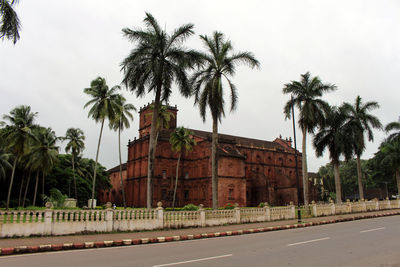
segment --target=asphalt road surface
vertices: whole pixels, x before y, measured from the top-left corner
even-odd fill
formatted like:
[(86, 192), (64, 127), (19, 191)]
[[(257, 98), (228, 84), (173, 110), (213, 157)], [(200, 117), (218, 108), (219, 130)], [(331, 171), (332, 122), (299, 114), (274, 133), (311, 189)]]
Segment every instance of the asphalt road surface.
[(385, 217), (304, 228), (254, 234), (185, 241), (134, 246), (79, 250), (17, 255), (0, 257), (0, 267), (10, 267), (38, 266), (43, 267), (86, 266), (107, 267), (132, 266), (208, 266), (308, 266), (359, 266), (400, 267), (400, 216)]

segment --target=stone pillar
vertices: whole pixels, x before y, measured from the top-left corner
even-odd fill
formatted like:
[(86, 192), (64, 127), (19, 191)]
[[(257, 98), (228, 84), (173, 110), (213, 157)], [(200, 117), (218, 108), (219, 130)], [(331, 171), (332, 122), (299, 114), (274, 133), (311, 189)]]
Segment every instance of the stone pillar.
[(391, 203), (388, 197), (386, 199), (387, 205), (387, 209), (391, 209)]
[(347, 213), (352, 213), (352, 205), (349, 199), (346, 200), (347, 209)]
[(361, 199), (362, 209), (363, 212), (366, 212), (367, 210), (366, 203), (365, 199)]
[(235, 217), (235, 223), (238, 223), (239, 224), (241, 219), (240, 218), (240, 208), (237, 206), (239, 206), (238, 203), (235, 203), (235, 209), (234, 207)]
[(114, 218), (113, 214), (114, 212), (112, 208), (111, 210), (111, 205), (107, 206), (105, 207), (107, 207), (106, 210), (105, 220), (106, 224), (106, 231), (109, 232), (116, 230), (118, 229), (114, 229), (113, 216)]
[(315, 201), (314, 200), (311, 202), (311, 206), (312, 212), (313, 217), (318, 217), (317, 209), (317, 205)]
[(267, 221), (271, 221), (271, 213), (270, 208), (268, 202), (265, 202), (264, 204), (265, 216), (265, 220)]
[(374, 199), (375, 203), (375, 210), (380, 210), (379, 200), (376, 198)]
[(296, 213), (295, 206), (293, 202), (290, 202), (291, 214), (291, 219), (295, 219), (296, 217)]
[(158, 201), (160, 202), (157, 202), (157, 206), (156, 210), (157, 214), (157, 220), (156, 227), (154, 228), (163, 229), (164, 225), (163, 223), (164, 221), (164, 215), (163, 217), (164, 211), (162, 206), (162, 202)]
[(53, 211), (50, 209), (46, 209), (44, 213), (44, 233), (42, 234), (47, 235), (51, 235), (52, 233), (52, 217)]
[(336, 215), (336, 207), (334, 202), (332, 201), (334, 200), (330, 200), (331, 210), (331, 215)]
[(201, 204), (199, 205), (200, 221), (199, 226), (204, 227), (206, 226), (206, 221), (205, 212), (203, 204)]

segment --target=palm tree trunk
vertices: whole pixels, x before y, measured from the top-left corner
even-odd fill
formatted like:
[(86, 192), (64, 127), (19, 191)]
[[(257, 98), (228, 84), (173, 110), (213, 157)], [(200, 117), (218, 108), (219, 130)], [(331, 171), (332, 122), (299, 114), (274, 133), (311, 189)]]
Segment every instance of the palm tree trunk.
[(37, 171), (36, 176), (35, 186), (34, 195), (33, 201), (32, 205), (35, 206), (36, 202), (37, 191), (38, 187), (39, 175), (39, 171)]
[(18, 157), (16, 156), (14, 160), (12, 172), (9, 186), (8, 191), (6, 207), (7, 211), (9, 209), (9, 205), (10, 199), (12, 188), (15, 172), (17, 161)]
[(309, 204), (309, 197), (308, 178), (307, 160), (306, 145), (306, 138), (307, 132), (305, 128), (303, 128), (302, 131), (303, 135), (302, 148), (302, 166), (303, 186), (303, 190), (304, 204), (307, 208)]
[(43, 171), (42, 173), (42, 205), (44, 206), (45, 203), (44, 202), (43, 196), (45, 195), (44, 184), (45, 175)]
[(91, 199), (92, 199), (91, 203), (90, 208), (94, 208), (94, 204), (95, 186), (96, 181), (97, 167), (98, 159), (100, 146), (102, 134), (104, 123), (105, 119), (103, 118), (102, 120), (100, 133), (98, 143), (96, 155), (96, 157), (94, 169), (93, 181), (92, 188), (92, 194)]
[(120, 175), (120, 182), (122, 193), (123, 203), (125, 210), (126, 208), (126, 201), (124, 187), (123, 180), (122, 169), (122, 165), (121, 148), (121, 142), (120, 138), (121, 128), (120, 126), (118, 130), (118, 134), (119, 152), (119, 159), (120, 165), (119, 169)]
[(22, 178), (19, 192), (18, 203), (18, 207), (22, 206), (21, 205), (21, 201), (23, 188), (25, 180), (25, 176), (22, 176)]
[(364, 199), (363, 185), (362, 182), (362, 173), (361, 164), (360, 155), (357, 155), (357, 160), (356, 158), (357, 166), (358, 183), (359, 191), (359, 200)]
[(177, 188), (178, 178), (179, 171), (179, 167), (181, 156), (182, 153), (179, 153), (178, 161), (177, 162), (176, 173), (176, 177), (174, 191), (173, 198), (172, 207), (174, 210), (175, 205), (175, 201)]
[(28, 189), (29, 187), (31, 175), (31, 173), (29, 170), (28, 179), (26, 185), (23, 199), (22, 206), (23, 207), (25, 207), (25, 203)]
[(213, 209), (217, 209), (218, 207), (218, 157), (217, 153), (218, 141), (218, 118), (215, 116), (213, 116), (213, 122), (212, 143), (212, 205)]
[(78, 204), (77, 191), (76, 183), (75, 168), (75, 160), (74, 153), (72, 153), (72, 164), (73, 176), (74, 188), (75, 198)]
[(400, 169), (398, 169), (400, 168), (396, 169), (395, 174), (397, 183), (398, 195), (400, 195)]
[(339, 161), (337, 160), (336, 162), (336, 160), (331, 163), (333, 163), (334, 171), (335, 184), (336, 196), (336, 202), (337, 204), (341, 204), (342, 203), (341, 194), (341, 183), (340, 178), (339, 165)]
[(149, 210), (152, 206), (152, 180), (154, 176), (154, 169), (155, 153), (157, 141), (156, 139), (157, 129), (157, 122), (160, 105), (161, 89), (162, 84), (159, 84), (157, 88), (156, 95), (154, 103), (154, 108), (152, 116), (152, 121), (150, 133), (148, 160), (147, 184), (147, 201), (146, 205)]

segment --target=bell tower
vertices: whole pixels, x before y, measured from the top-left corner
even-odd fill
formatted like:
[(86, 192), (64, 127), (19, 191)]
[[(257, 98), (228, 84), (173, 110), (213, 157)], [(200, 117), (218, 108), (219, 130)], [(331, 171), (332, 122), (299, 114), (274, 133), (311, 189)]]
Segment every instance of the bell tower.
[[(141, 108), (139, 112), (140, 116), (139, 127), (139, 138), (141, 138), (147, 135), (150, 135), (151, 126), (152, 122), (152, 118), (153, 108), (152, 110), (153, 103), (150, 103), (145, 106)], [(164, 112), (169, 112), (170, 114), (169, 128), (167, 129), (175, 129), (177, 124), (177, 114), (178, 110), (176, 104), (173, 108), (173, 106), (166, 106), (166, 111)], [(161, 130), (166, 129), (164, 126)]]

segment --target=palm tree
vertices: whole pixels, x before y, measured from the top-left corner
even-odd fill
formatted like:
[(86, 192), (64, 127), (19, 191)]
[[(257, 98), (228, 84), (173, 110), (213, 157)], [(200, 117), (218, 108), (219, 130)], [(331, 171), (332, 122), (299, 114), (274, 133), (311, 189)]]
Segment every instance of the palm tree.
[(397, 139), (400, 140), (400, 122), (392, 122), (388, 124), (387, 124), (385, 128), (385, 131), (387, 132), (396, 131), (393, 133), (387, 138), (388, 140), (389, 141)]
[(12, 155), (11, 154), (6, 152), (6, 150), (2, 147), (0, 147), (0, 179), (2, 179), (6, 177), (6, 172), (8, 169), (12, 169), (12, 167), (9, 161)]
[(19, 33), (20, 27), (20, 22), (18, 17), (17, 14), (13, 8), (18, 1), (19, 0), (0, 0), (0, 39), (4, 39), (5, 38), (13, 41), (14, 45), (20, 38)]
[(32, 129), (36, 127), (33, 123), (37, 113), (31, 112), (31, 108), (28, 106), (19, 106), (10, 111), (10, 115), (5, 115), (2, 117), (10, 123), (4, 128), (2, 132), (2, 136), (5, 140), (6, 148), (9, 151), (14, 154), (14, 159), (12, 167), (12, 171), (8, 191), (6, 208), (9, 209), (9, 204), (15, 172), (16, 166), (18, 161), (24, 154), (28, 153), (30, 140), (33, 138)]
[(118, 99), (118, 94), (115, 92), (121, 88), (119, 86), (115, 86), (110, 89), (106, 83), (106, 79), (99, 77), (91, 81), (90, 88), (84, 88), (84, 93), (88, 94), (92, 99), (85, 104), (84, 108), (91, 106), (87, 116), (95, 120), (96, 123), (101, 121), (101, 126), (97, 148), (95, 164), (94, 169), (92, 189), (92, 199), (91, 203), (90, 208), (93, 208), (94, 202), (95, 189), (97, 168), (98, 159), (103, 128), (105, 119), (107, 118), (111, 121), (115, 119), (115, 114), (118, 109), (116, 100)]
[(154, 107), (154, 115), (152, 121), (150, 134), (148, 160), (147, 187), (147, 208), (152, 208), (152, 179), (154, 175), (154, 165), (156, 144), (157, 122), (161, 101), (167, 102), (172, 92), (172, 85), (174, 81), (177, 84), (181, 94), (188, 98), (191, 92), (186, 71), (194, 66), (201, 59), (199, 53), (193, 50), (186, 49), (182, 44), (187, 38), (193, 34), (193, 24), (186, 24), (179, 27), (171, 35), (161, 28), (156, 20), (150, 13), (146, 13), (144, 21), (146, 29), (133, 29), (125, 28), (122, 30), (125, 36), (131, 41), (138, 44), (123, 61), (121, 64), (124, 75), (123, 82), (129, 90), (135, 92), (137, 96), (143, 97), (147, 92), (151, 92), (155, 93)]
[(329, 109), (329, 105), (320, 98), (324, 93), (335, 90), (336, 86), (332, 84), (322, 82), (318, 76), (311, 77), (310, 71), (301, 75), (301, 81), (292, 81), (284, 85), (283, 92), (285, 94), (291, 94), (293, 98), (285, 104), (284, 109), (285, 119), (291, 119), (291, 109), (292, 105), (298, 106), (299, 114), (299, 118), (298, 123), (301, 128), (303, 136), (302, 145), (302, 166), (303, 188), (304, 203), (307, 207), (309, 203), (308, 194), (308, 178), (307, 157), (306, 142), (307, 133), (313, 134), (316, 127), (324, 121), (324, 113)]
[(339, 169), (340, 160), (340, 156), (343, 155), (347, 158), (351, 157), (352, 152), (351, 139), (349, 137), (351, 134), (345, 126), (349, 116), (346, 113), (346, 109), (342, 107), (332, 107), (329, 111), (328, 109), (324, 124), (320, 126), (319, 132), (314, 137), (313, 144), (316, 150), (316, 154), (318, 157), (322, 156), (325, 149), (328, 149), (330, 158), (334, 169), (336, 196), (337, 203), (342, 203), (341, 194), (341, 185)]
[(170, 138), (170, 142), (172, 150), (178, 153), (179, 153), (176, 170), (176, 177), (174, 190), (172, 206), (173, 208), (175, 207), (175, 203), (177, 187), (179, 170), (179, 166), (182, 153), (182, 150), (187, 151), (191, 151), (194, 145), (196, 145), (196, 142), (192, 136), (194, 134), (187, 129), (183, 127), (178, 127), (171, 133)]
[(85, 146), (84, 142), (85, 138), (84, 134), (82, 130), (78, 128), (69, 128), (66, 133), (64, 140), (68, 140), (68, 142), (65, 148), (65, 150), (67, 153), (71, 151), (72, 166), (73, 176), (74, 188), (75, 198), (78, 203), (77, 188), (76, 184), (75, 167), (75, 161), (79, 156), (82, 152), (84, 150)]
[(400, 140), (398, 139), (386, 142), (380, 147), (380, 151), (382, 152), (383, 156), (382, 163), (386, 164), (392, 167), (395, 172), (395, 175), (397, 183), (398, 194), (400, 194)]
[(364, 199), (364, 195), (362, 181), (361, 158), (360, 160), (362, 154), (365, 149), (365, 142), (364, 133), (366, 132), (368, 137), (368, 141), (373, 141), (373, 135), (372, 128), (382, 128), (382, 124), (380, 122), (378, 118), (370, 114), (369, 111), (376, 108), (379, 108), (379, 104), (375, 101), (363, 103), (361, 97), (357, 96), (353, 105), (346, 103), (343, 104), (343, 107), (348, 115), (348, 120), (347, 125), (353, 137), (353, 142), (354, 152), (356, 156), (357, 168), (359, 195), (360, 199)]
[(122, 191), (123, 203), (125, 209), (126, 207), (126, 203), (125, 192), (123, 183), (122, 170), (121, 144), (121, 140), (120, 136), (122, 131), (126, 128), (130, 128), (130, 120), (133, 120), (133, 116), (131, 112), (132, 111), (136, 111), (136, 109), (133, 104), (126, 103), (126, 99), (121, 95), (120, 94), (117, 100), (118, 104), (118, 108), (116, 112), (114, 120), (110, 121), (109, 127), (114, 130), (119, 132), (118, 133), (119, 154), (120, 170), (120, 183)]
[(36, 170), (37, 175), (36, 176), (35, 190), (33, 204), (34, 206), (36, 200), (39, 171), (42, 173), (42, 197), (44, 194), (44, 183), (45, 175), (49, 173), (58, 160), (58, 154), (59, 148), (56, 144), (59, 138), (57, 138), (55, 132), (50, 128), (45, 128), (41, 127), (36, 129), (35, 133), (36, 139), (28, 156), (29, 158), (29, 164), (32, 169)]
[[(156, 143), (157, 143), (160, 131), (165, 128), (165, 129), (169, 129), (169, 123), (171, 119), (175, 117), (174, 113), (173, 113), (168, 109), (168, 105), (165, 105), (161, 104), (159, 109), (157, 122), (156, 125)], [(154, 112), (154, 105), (153, 102), (150, 106), (150, 109), (153, 110), (153, 112), (146, 114), (146, 116), (153, 116), (153, 114)]]
[(213, 203), (212, 205), (214, 209), (218, 207), (218, 160), (217, 156), (218, 138), (218, 123), (225, 114), (224, 105), (224, 92), (223, 81), (227, 82), (230, 90), (231, 102), (230, 111), (236, 110), (237, 100), (237, 89), (230, 79), (235, 74), (236, 66), (240, 63), (248, 64), (252, 68), (259, 67), (259, 63), (251, 52), (243, 52), (233, 53), (233, 48), (230, 41), (224, 39), (223, 33), (215, 31), (211, 37), (205, 36), (200, 36), (208, 52), (202, 55), (205, 64), (200, 70), (196, 71), (191, 79), (195, 96), (195, 104), (198, 104), (203, 122), (206, 118), (206, 108), (209, 107), (212, 117), (213, 122), (212, 145), (212, 191)]

